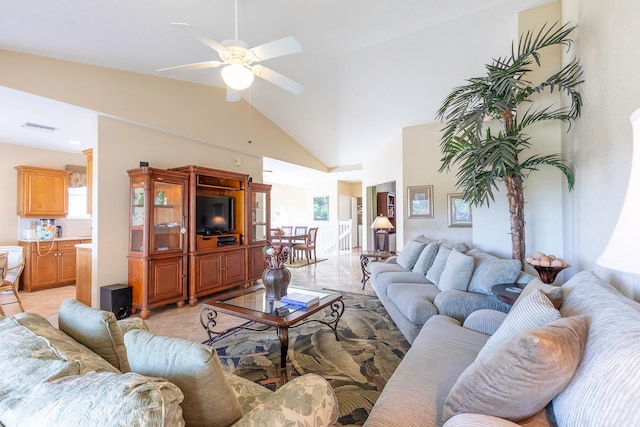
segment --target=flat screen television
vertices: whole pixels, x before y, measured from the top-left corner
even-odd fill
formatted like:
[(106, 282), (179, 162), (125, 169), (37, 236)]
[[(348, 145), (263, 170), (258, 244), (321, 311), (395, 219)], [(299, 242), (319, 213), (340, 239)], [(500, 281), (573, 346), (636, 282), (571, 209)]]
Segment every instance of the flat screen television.
[(196, 195), (196, 233), (204, 235), (222, 234), (226, 233), (235, 228), (234, 221), (234, 201), (233, 197), (216, 196)]

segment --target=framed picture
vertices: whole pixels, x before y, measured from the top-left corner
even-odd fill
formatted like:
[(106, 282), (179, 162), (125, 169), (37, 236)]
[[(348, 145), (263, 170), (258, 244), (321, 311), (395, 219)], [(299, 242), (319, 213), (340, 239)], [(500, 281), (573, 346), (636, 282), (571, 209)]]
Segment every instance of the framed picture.
[(426, 185), (422, 186), (416, 186), (408, 187), (408, 218), (433, 218), (433, 185)]
[(313, 199), (313, 221), (328, 221), (329, 196), (315, 196)]
[(448, 196), (448, 227), (472, 227), (472, 221), (471, 208), (470, 204), (463, 199), (461, 193), (450, 193)]

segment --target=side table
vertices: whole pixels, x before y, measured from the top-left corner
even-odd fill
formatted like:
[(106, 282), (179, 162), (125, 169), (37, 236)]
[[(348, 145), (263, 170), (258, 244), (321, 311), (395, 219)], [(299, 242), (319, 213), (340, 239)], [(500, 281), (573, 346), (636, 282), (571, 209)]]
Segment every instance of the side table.
[(510, 283), (508, 284), (497, 284), (491, 287), (491, 291), (497, 296), (498, 300), (510, 305), (513, 305), (522, 292), (523, 287), (518, 284)]
[(362, 289), (365, 289), (366, 282), (370, 277), (370, 273), (367, 267), (370, 259), (374, 259), (376, 261), (389, 258), (396, 255), (395, 253), (391, 252), (363, 252), (360, 256), (360, 261), (362, 273), (362, 279), (361, 281), (362, 285)]

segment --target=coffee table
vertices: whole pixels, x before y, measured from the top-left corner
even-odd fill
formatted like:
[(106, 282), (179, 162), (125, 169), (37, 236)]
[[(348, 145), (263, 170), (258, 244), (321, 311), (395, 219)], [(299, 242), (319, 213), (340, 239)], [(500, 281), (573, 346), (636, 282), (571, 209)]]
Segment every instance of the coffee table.
[[(288, 337), (289, 329), (297, 327), (310, 322), (316, 322), (329, 326), (339, 342), (337, 326), (345, 308), (341, 293), (321, 292), (292, 287), (287, 288), (289, 294), (296, 292), (317, 294), (320, 298), (319, 303), (306, 307), (282, 303), (280, 300), (270, 301), (266, 299), (264, 286), (259, 285), (254, 287), (233, 292), (204, 302), (199, 320), (210, 338), (202, 343), (210, 345), (243, 329), (254, 331), (264, 331), (272, 328), (276, 330), (281, 346), (280, 369), (280, 379), (282, 385), (288, 381), (287, 367)], [(223, 313), (248, 320), (241, 325), (220, 331), (215, 330), (218, 313)], [(326, 307), (330, 307), (330, 313), (320, 319), (311, 319), (310, 316), (321, 311)]]

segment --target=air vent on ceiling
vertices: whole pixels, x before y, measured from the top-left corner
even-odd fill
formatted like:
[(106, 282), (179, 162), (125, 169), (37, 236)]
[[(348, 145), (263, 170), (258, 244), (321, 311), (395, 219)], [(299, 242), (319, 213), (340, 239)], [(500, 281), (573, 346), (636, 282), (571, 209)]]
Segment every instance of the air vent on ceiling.
[(52, 132), (56, 130), (57, 128), (49, 126), (31, 122), (27, 122), (22, 125), (22, 127), (34, 130), (36, 130), (44, 132)]

